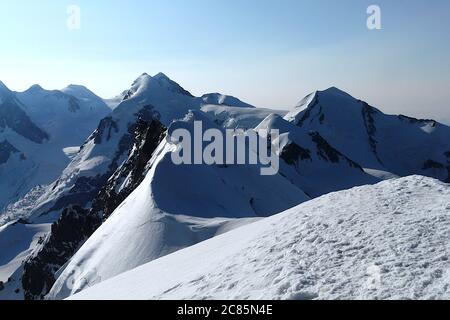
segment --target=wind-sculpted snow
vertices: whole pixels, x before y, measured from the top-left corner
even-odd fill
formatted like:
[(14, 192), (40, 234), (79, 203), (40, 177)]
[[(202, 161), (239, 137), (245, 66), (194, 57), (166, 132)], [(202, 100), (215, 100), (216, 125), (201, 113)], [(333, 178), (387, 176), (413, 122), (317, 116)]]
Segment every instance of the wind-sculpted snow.
[(251, 224), (154, 261), (81, 292), (71, 299), (300, 299), (450, 299), (450, 254), (449, 250), (450, 214), (450, 186), (433, 179), (419, 176), (386, 181), (377, 185), (360, 187), (334, 193), (307, 202), (280, 214)]

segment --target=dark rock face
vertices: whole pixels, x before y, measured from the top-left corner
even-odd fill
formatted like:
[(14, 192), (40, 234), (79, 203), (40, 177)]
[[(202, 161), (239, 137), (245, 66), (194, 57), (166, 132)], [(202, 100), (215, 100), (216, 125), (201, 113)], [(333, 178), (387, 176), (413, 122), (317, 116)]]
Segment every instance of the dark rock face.
[(309, 106), (305, 111), (305, 112), (302, 117), (296, 124), (297, 126), (302, 127), (306, 121), (307, 120), (310, 118), (312, 112), (316, 106), (320, 105), (319, 98), (319, 97), (316, 93), (315, 95)]
[[(65, 208), (62, 215), (58, 221), (52, 225), (50, 236), (46, 239), (39, 251), (26, 261), (22, 278), (22, 282), (25, 298), (30, 300), (43, 299), (55, 282), (55, 273), (63, 266), (102, 223), (143, 180), (146, 172), (146, 166), (153, 153), (163, 138), (166, 129), (159, 121), (150, 107), (142, 109), (137, 116), (137, 121), (129, 127), (128, 133), (121, 140), (116, 156), (112, 161), (106, 174), (93, 178), (80, 177), (76, 182), (70, 193), (58, 201), (52, 210)], [(100, 124), (98, 132), (104, 132), (98, 136), (109, 136), (108, 130), (115, 127), (114, 122), (109, 119)], [(128, 160), (121, 165), (118, 160), (124, 152), (129, 152)], [(128, 176), (127, 185), (118, 192), (114, 189), (122, 182)], [(92, 206), (86, 209), (86, 205), (92, 201)]]
[(435, 120), (427, 119), (418, 119), (411, 117), (403, 115), (399, 115), (398, 118), (403, 121), (413, 124), (419, 123), (422, 124), (429, 124), (433, 127), (434, 127), (438, 124), (437, 123)]
[(444, 170), (447, 175), (447, 178), (443, 180), (444, 182), (449, 183), (450, 183), (450, 165), (447, 165), (447, 166), (439, 162), (429, 159), (424, 164), (422, 168), (422, 170), (437, 170), (441, 171)]
[(26, 300), (43, 299), (45, 295), (51, 288), (55, 280), (54, 276), (60, 267), (65, 264), (79, 247), (101, 224), (101, 219), (95, 216), (88, 215), (88, 211), (79, 206), (73, 206), (64, 210), (59, 220), (52, 225), (50, 234), (41, 250), (34, 256), (25, 262), (22, 280), (22, 286), (24, 290), (24, 295)]
[(299, 160), (312, 160), (311, 155), (311, 151), (303, 148), (294, 143), (291, 143), (284, 147), (280, 155), (280, 159), (281, 157), (287, 164), (291, 165), (295, 165), (297, 164)]
[(380, 164), (384, 164), (383, 163), (378, 155), (377, 148), (378, 140), (377, 142), (376, 137), (377, 129), (375, 124), (375, 120), (374, 116), (379, 112), (377, 110), (369, 105), (365, 102), (364, 101), (360, 101), (363, 107), (362, 108), (362, 115), (364, 123), (369, 139), (369, 144), (373, 153)]
[[(153, 121), (149, 124), (148, 122), (139, 119), (136, 125), (134, 148), (128, 159), (112, 176), (98, 194), (93, 203), (92, 208), (92, 212), (103, 217), (103, 219), (107, 219), (112, 213), (131, 193), (143, 180), (145, 176), (147, 164), (155, 150), (164, 137), (165, 129), (159, 121)], [(117, 192), (115, 191), (122, 185), (127, 178), (126, 184)]]
[(4, 141), (0, 143), (0, 165), (6, 163), (9, 159), (12, 154), (20, 152), (17, 149), (6, 140), (4, 140)]
[(443, 169), (445, 166), (442, 164), (438, 162), (434, 161), (430, 159), (424, 163), (423, 170), (430, 169)]
[(106, 140), (109, 141), (111, 137), (112, 131), (118, 132), (118, 128), (117, 123), (111, 118), (113, 117), (107, 117), (102, 120), (101, 120), (99, 125), (97, 129), (93, 134), (94, 141), (97, 145), (102, 143), (102, 137), (104, 137), (105, 136), (105, 132), (107, 132), (106, 137)]
[(338, 163), (341, 159), (345, 161), (352, 167), (359, 169), (360, 171), (364, 171), (361, 166), (344, 155), (334, 148), (317, 132), (311, 132), (310, 135), (315, 143), (317, 147), (317, 153), (323, 160), (328, 161), (334, 163)]
[(3, 129), (7, 127), (11, 128), (14, 131), (24, 137), (36, 143), (42, 144), (44, 141), (49, 139), (48, 134), (35, 125), (28, 116), (19, 106), (18, 102), (13, 96), (9, 96), (3, 102), (0, 106), (0, 129)]
[(77, 99), (74, 97), (70, 97), (69, 100), (69, 111), (73, 112), (74, 113), (81, 109)]

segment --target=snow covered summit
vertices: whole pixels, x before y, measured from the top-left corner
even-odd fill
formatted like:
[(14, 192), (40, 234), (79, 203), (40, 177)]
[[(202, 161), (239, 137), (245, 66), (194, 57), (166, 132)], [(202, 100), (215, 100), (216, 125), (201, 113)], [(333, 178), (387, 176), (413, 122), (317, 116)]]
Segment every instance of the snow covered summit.
[(336, 88), (331, 88), (324, 91), (318, 91), (304, 98), (297, 107), (286, 115), (285, 119), (295, 125), (307, 131), (317, 132), (335, 148), (360, 165), (368, 173), (380, 178), (416, 174), (428, 176), (444, 181), (450, 181), (450, 127), (444, 125), (432, 120), (417, 119), (401, 115), (387, 115), (363, 101), (359, 100)]

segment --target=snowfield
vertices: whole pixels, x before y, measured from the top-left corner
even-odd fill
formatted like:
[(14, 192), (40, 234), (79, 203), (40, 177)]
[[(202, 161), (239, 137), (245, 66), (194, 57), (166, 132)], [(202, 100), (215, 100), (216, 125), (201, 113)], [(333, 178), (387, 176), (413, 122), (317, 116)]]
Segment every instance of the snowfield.
[(302, 204), (285, 212), (253, 223), (154, 261), (99, 284), (75, 295), (72, 299), (341, 299), (450, 299), (450, 186), (433, 179), (420, 176), (402, 178), (385, 181), (373, 186), (365, 186), (329, 194)]

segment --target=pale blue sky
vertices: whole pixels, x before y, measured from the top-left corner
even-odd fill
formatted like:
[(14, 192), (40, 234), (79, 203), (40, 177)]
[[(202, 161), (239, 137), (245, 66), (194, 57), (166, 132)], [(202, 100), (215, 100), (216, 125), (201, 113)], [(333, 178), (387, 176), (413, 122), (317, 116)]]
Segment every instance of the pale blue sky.
[[(278, 0), (76, 0), (66, 1), (44, 0), (0, 0), (0, 79), (13, 90), (23, 90), (36, 82), (49, 89), (61, 88), (70, 83), (84, 84), (103, 97), (113, 96), (126, 89), (137, 76), (144, 72), (152, 74), (162, 71), (195, 95), (216, 91), (234, 95), (258, 106), (290, 108), (305, 95), (313, 90), (336, 86), (388, 112), (400, 112), (422, 117), (433, 117), (450, 122), (450, 0), (371, 0)], [(382, 31), (369, 31), (366, 26), (367, 8), (371, 4), (378, 4), (382, 11)], [(66, 27), (67, 6), (76, 3), (81, 9), (81, 30), (71, 31)]]

